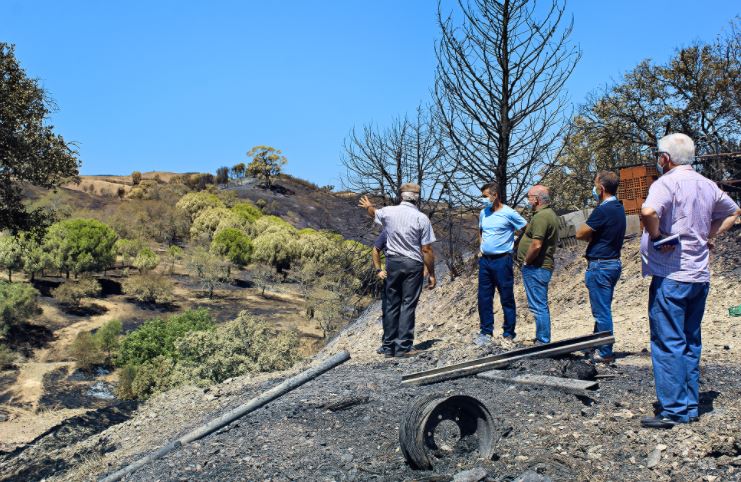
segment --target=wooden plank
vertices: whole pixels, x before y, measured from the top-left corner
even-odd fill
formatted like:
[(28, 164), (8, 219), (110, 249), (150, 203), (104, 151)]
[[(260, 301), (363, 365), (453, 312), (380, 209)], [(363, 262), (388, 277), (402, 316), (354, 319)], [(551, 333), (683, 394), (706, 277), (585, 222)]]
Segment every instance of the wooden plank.
[(480, 373), (476, 376), (481, 378), (509, 383), (544, 386), (558, 389), (566, 391), (570, 393), (583, 394), (588, 390), (597, 388), (599, 382), (543, 375), (525, 374), (512, 377), (497, 370), (493, 370), (486, 372)]
[(501, 367), (518, 360), (529, 358), (542, 358), (556, 356), (607, 344), (614, 343), (614, 338), (608, 331), (595, 334), (573, 338), (536, 346), (517, 349), (502, 354), (480, 358), (465, 362), (402, 376), (402, 384), (428, 384), (473, 375)]

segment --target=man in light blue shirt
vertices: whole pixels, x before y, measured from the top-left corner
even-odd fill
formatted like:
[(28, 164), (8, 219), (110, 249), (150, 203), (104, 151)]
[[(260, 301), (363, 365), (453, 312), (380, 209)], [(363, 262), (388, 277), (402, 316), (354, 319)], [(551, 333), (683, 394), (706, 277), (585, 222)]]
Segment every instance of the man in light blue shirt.
[(503, 335), (505, 340), (511, 341), (515, 338), (516, 309), (513, 288), (514, 281), (512, 252), (514, 247), (515, 233), (527, 224), (526, 220), (513, 209), (501, 203), (499, 196), (499, 186), (495, 181), (482, 186), (482, 202), (484, 206), (479, 216), (480, 260), (479, 265), (478, 308), (480, 320), (480, 333), (475, 340), (476, 345), (483, 346), (491, 342), (494, 327), (493, 304), (494, 291), (498, 288), (504, 316)]

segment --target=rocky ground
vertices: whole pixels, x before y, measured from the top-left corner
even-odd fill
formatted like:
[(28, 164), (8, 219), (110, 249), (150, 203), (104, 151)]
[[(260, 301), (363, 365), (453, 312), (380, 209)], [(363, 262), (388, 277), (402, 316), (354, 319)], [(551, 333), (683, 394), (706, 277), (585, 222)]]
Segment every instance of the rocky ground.
[[(609, 367), (599, 367), (599, 388), (591, 397), (579, 397), (550, 389), (468, 378), (421, 387), (407, 387), (400, 384), (402, 374), (485, 355), (469, 343), (476, 329), (475, 275), (465, 276), (425, 294), (419, 306), (417, 338), (425, 353), (412, 360), (381, 360), (374, 352), (379, 340), (378, 307), (373, 307), (329, 344), (316, 359), (348, 348), (354, 359), (220, 431), (182, 448), (132, 474), (125, 480), (450, 480), (462, 471), (479, 468), (478, 475), (467, 480), (513, 480), (525, 473), (560, 480), (741, 480), (741, 323), (728, 315), (728, 307), (741, 303), (741, 229), (737, 228), (720, 242), (712, 262), (713, 280), (704, 322), (704, 346), (701, 393), (702, 415), (699, 422), (664, 431), (640, 429), (639, 417), (652, 414), (653, 393), (646, 314), (647, 280), (640, 279), (636, 240), (626, 243), (623, 278), (616, 292), (615, 310), (618, 363)], [(75, 430), (73, 424), (51, 432), (11, 454), (0, 454), (0, 480), (90, 480), (113, 471), (272, 386), (313, 362), (308, 360), (288, 372), (235, 379), (205, 391), (186, 387), (163, 394), (137, 407), (121, 407), (118, 413), (102, 413), (114, 426), (89, 424), (87, 430)], [(479, 460), (470, 447), (451, 444), (451, 450), (435, 463), (434, 471), (414, 471), (407, 466), (399, 449), (398, 426), (406, 407), (427, 393), (466, 393), (484, 401), (496, 417), (496, 450), (492, 460)], [(591, 332), (592, 327), (579, 252), (562, 250), (551, 287), (554, 340)], [(507, 371), (573, 376), (564, 367), (586, 362), (573, 359), (523, 362)], [(518, 338), (526, 340), (535, 332), (518, 284)], [(337, 411), (328, 408), (352, 400), (358, 403)], [(487, 351), (503, 351), (498, 342)]]

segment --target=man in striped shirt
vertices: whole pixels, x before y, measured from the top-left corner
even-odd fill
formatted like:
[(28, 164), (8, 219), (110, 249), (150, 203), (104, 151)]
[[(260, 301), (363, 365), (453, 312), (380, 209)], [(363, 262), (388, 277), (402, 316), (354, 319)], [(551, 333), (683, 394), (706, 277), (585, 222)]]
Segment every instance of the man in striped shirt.
[(420, 188), (417, 184), (408, 183), (401, 186), (400, 193), (402, 201), (399, 205), (376, 209), (366, 195), (361, 198), (359, 206), (367, 210), (368, 214), (373, 217), (376, 223), (381, 224), (387, 235), (386, 246), (386, 310), (383, 321), (384, 335), (382, 351), (386, 357), (409, 357), (419, 353), (413, 346), (416, 306), (422, 289), (424, 268), (429, 276), (428, 289), (434, 288), (436, 284), (432, 243), (436, 241), (429, 218), (418, 209)]
[[(641, 211), (645, 228), (640, 242), (644, 276), (651, 275), (648, 307), (651, 337), (651, 352), (659, 410), (656, 416), (642, 419), (641, 425), (651, 428), (670, 428), (679, 423), (691, 422), (698, 419), (699, 377), (699, 363), (701, 351), (701, 323), (709, 288), (709, 240), (730, 228), (741, 213), (738, 205), (714, 183), (693, 170), (691, 164), (695, 155), (694, 142), (687, 135), (675, 133), (658, 140), (657, 167), (662, 176), (652, 184)], [(655, 242), (672, 235), (679, 235), (679, 243), (675, 246), (654, 247)]]

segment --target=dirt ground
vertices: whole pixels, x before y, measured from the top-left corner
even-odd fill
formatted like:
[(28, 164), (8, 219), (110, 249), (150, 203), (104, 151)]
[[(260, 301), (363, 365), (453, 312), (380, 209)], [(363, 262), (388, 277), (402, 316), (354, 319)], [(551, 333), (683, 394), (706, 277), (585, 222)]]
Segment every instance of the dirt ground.
[(74, 315), (63, 309), (50, 297), (41, 297), (42, 313), (33, 323), (51, 331), (51, 341), (32, 351), (17, 364), (17, 370), (4, 372), (3, 383), (0, 389), (0, 412), (5, 420), (0, 419), (0, 450), (9, 450), (19, 445), (27, 443), (64, 420), (101, 407), (99, 401), (83, 395), (98, 381), (113, 387), (117, 380), (116, 374), (104, 373), (93, 377), (79, 375), (67, 352), (78, 333), (95, 330), (110, 320), (119, 319), (127, 331), (154, 317), (165, 316), (190, 309), (205, 307), (211, 311), (217, 321), (231, 320), (244, 310), (263, 319), (269, 319), (278, 328), (284, 330), (296, 330), (300, 337), (302, 355), (307, 356), (315, 353), (323, 342), (321, 327), (315, 322), (304, 317), (304, 303), (298, 295), (292, 292), (290, 285), (281, 286), (262, 297), (257, 289), (232, 286), (217, 290), (213, 300), (204, 296), (197, 285), (182, 277), (185, 281), (176, 285), (176, 303), (168, 310), (154, 309), (134, 303), (122, 295), (108, 295), (102, 298), (84, 300), (83, 305), (91, 313)]
[[(509, 481), (528, 471), (557, 480), (741, 480), (741, 335), (738, 318), (729, 317), (728, 308), (741, 303), (741, 227), (723, 237), (712, 260), (713, 277), (704, 320), (700, 421), (663, 432), (639, 428), (639, 417), (652, 414), (654, 397), (650, 360), (646, 302), (648, 281), (641, 278), (636, 239), (625, 243), (623, 277), (617, 289), (614, 304), (617, 363), (610, 367), (599, 366), (599, 388), (591, 397), (578, 397), (549, 389), (506, 384), (472, 377), (421, 387), (401, 386), (400, 375), (476, 357), (488, 352), (472, 346), (478, 323), (475, 274), (466, 275), (424, 294), (418, 309), (416, 342), (426, 351), (414, 360), (381, 360), (375, 353), (380, 337), (379, 306), (373, 305), (312, 360), (348, 349), (354, 359), (221, 431), (148, 465), (126, 480), (449, 480), (462, 470), (480, 467), (490, 480)], [(261, 392), (313, 363), (308, 359), (287, 372), (234, 379), (206, 390), (185, 387), (156, 396), (114, 425), (93, 430), (54, 432), (13, 453), (0, 456), (0, 480), (88, 480), (121, 467)], [(429, 472), (412, 471), (399, 452), (398, 427), (403, 411), (420, 396), (432, 392), (470, 394), (486, 402), (496, 417), (496, 451), (492, 460), (479, 460), (470, 448), (456, 446)], [(593, 327), (583, 280), (584, 264), (578, 251), (561, 250), (550, 293), (554, 340), (590, 333)], [(518, 339), (521, 345), (534, 335), (534, 325), (527, 310), (521, 285), (517, 279)], [(586, 363), (582, 360), (561, 359), (543, 363), (522, 363), (510, 371), (559, 375), (566, 363)], [(326, 409), (326, 403), (367, 396), (366, 401), (335, 412)], [(487, 351), (503, 351), (498, 340)], [(502, 322), (497, 307), (494, 320)]]

